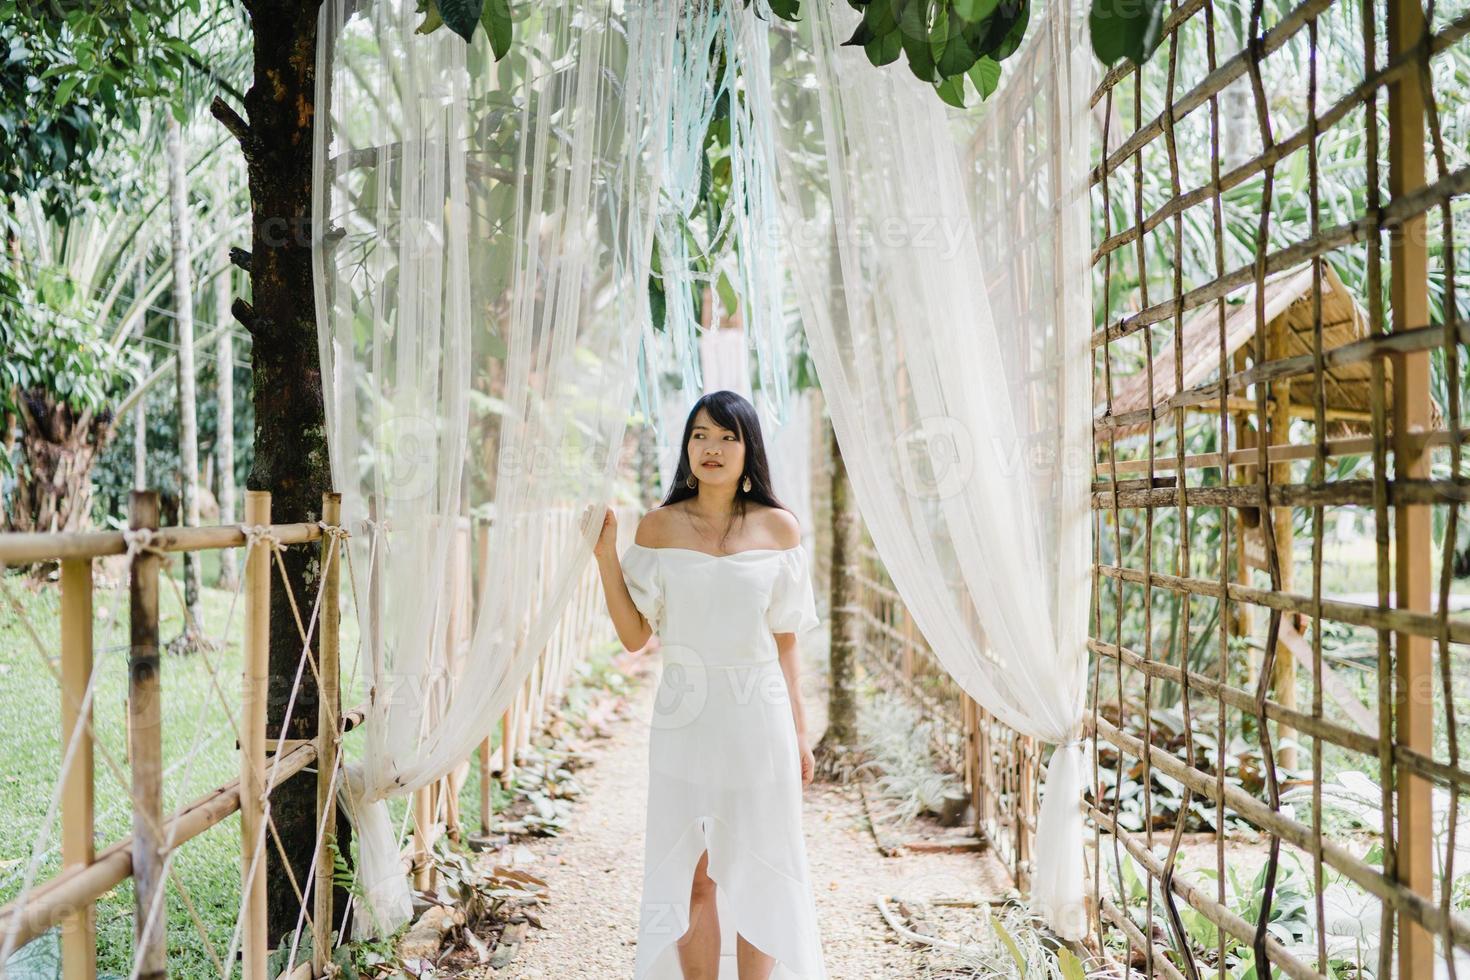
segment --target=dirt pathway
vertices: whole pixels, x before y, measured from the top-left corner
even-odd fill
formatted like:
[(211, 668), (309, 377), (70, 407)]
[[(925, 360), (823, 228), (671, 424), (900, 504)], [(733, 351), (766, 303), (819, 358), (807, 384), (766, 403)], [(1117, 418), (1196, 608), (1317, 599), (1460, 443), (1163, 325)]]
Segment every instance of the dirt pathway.
[[(640, 676), (635, 697), (608, 726), (612, 736), (586, 743), (587, 766), (577, 771), (584, 793), (575, 806), (568, 830), (558, 837), (523, 841), (521, 866), (548, 881), (550, 894), (541, 930), (533, 930), (512, 964), (500, 971), (475, 971), (469, 977), (615, 980), (632, 976), (641, 875), (647, 767), (647, 722), (656, 676), (650, 671)], [(890, 859), (877, 851), (857, 788), (817, 784), (806, 788), (804, 819), (814, 894), (831, 980), (891, 980), (929, 975), (926, 953), (899, 942), (874, 905), (877, 893), (919, 898), (940, 895), (1001, 893), (1009, 882), (993, 859), (972, 853), (912, 853)], [(806, 700), (814, 742), (825, 725), (820, 675), (812, 674)]]

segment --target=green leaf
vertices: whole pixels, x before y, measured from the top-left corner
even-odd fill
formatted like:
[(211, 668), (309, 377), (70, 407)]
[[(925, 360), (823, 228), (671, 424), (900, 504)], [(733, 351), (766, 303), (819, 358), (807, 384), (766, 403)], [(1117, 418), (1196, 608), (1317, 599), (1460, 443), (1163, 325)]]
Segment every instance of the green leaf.
[(513, 23), (507, 0), (484, 0), (480, 19), (485, 28), (497, 61), (507, 53), (511, 45), (513, 33)]
[(1085, 972), (1081, 962), (1071, 950), (1063, 946), (1059, 946), (1057, 950), (1057, 957), (1064, 980), (1085, 980)]
[(475, 28), (480, 20), (484, 0), (436, 0), (436, 5), (445, 25), (468, 42), (472, 40)]
[(723, 307), (727, 314), (732, 313), (738, 309), (738, 298), (735, 290), (727, 275), (722, 272), (717, 281), (716, 290), (720, 298)]
[(1164, 6), (1162, 0), (1093, 0), (1089, 20), (1090, 33), (1094, 54), (1105, 64), (1111, 66), (1120, 58), (1127, 57), (1137, 65), (1142, 65), (1156, 47), (1159, 40), (1163, 20)]
[(1018, 16), (997, 48), (990, 55), (998, 61), (1003, 61), (1017, 50), (1024, 38), (1029, 21), (1029, 0), (1022, 0)]
[(901, 36), (899, 30), (895, 28), (888, 33), (869, 42), (864, 49), (870, 63), (876, 67), (880, 67), (894, 62), (902, 51)]
[(995, 91), (998, 86), (1002, 71), (999, 62), (988, 56), (981, 56), (967, 73), (982, 99), (986, 99)]
[(444, 23), (436, 4), (431, 1), (424, 12), (425, 18), (415, 30), (416, 34), (429, 34), (439, 29)]
[(64, 106), (69, 100), (75, 88), (81, 80), (81, 75), (70, 75), (61, 82), (57, 89), (55, 99), (55, 103), (57, 107)]
[(796, 21), (799, 16), (800, 0), (770, 0), (770, 9), (779, 17), (788, 21)]
[(662, 286), (659, 280), (650, 277), (649, 282), (650, 306), (650, 318), (655, 329), (662, 332), (665, 324), (667, 300)]
[(940, 80), (934, 64), (932, 48), (925, 30), (911, 31), (906, 24), (900, 28), (901, 45), (906, 55), (910, 70), (920, 80), (928, 82), (936, 82)]
[(968, 22), (974, 22), (982, 19), (982, 15), (978, 12), (982, 5), (982, 0), (955, 0), (954, 5), (955, 14), (961, 19)]
[(1026, 962), (1015, 940), (1009, 932), (992, 913), (988, 913), (990, 923), (996, 934), (1002, 941), (1007, 948), (1017, 968), (1018, 976), (1027, 976)]
[(974, 64), (978, 54), (967, 42), (963, 34), (954, 32), (950, 37), (937, 58), (937, 69), (944, 77), (961, 76)]
[(964, 108), (964, 74), (959, 74), (946, 78), (934, 86), (943, 101), (958, 108)]
[(852, 34), (841, 46), (865, 46), (875, 40), (876, 36), (866, 16), (857, 26)]

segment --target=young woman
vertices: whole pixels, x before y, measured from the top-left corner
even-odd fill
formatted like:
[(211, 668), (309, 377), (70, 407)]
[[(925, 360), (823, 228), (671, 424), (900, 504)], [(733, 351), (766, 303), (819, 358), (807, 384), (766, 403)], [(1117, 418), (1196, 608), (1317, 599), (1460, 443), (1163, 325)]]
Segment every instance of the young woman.
[(635, 980), (822, 980), (826, 979), (801, 827), (801, 793), (815, 772), (800, 695), (797, 635), (818, 624), (808, 559), (797, 519), (771, 493), (768, 466), (757, 415), (748, 400), (729, 390), (702, 396), (687, 419), (673, 487), (662, 504), (640, 519), (633, 543), (618, 558), (616, 519), (609, 508), (595, 550), (610, 614), (625, 648), (641, 650), (654, 632), (660, 635), (663, 667), (650, 726), (648, 809)]

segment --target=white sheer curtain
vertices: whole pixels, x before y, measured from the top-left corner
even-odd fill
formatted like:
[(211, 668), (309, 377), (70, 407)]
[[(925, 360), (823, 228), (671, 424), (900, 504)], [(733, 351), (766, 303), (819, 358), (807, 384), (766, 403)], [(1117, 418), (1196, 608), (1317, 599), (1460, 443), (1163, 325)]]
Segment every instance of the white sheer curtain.
[(809, 344), (857, 500), (880, 557), (938, 659), (972, 697), (1016, 730), (1056, 745), (1043, 788), (1032, 899), (1060, 935), (1078, 939), (1086, 932), (1081, 808), (1087, 761), (1080, 736), (1086, 673), (1086, 619), (1089, 603), (1090, 297), (1087, 173), (1087, 101), (1094, 71), (1082, 14), (1062, 1), (1033, 11), (1026, 47), (1006, 61), (1003, 88), (978, 110), (949, 110), (900, 64), (875, 70), (860, 47), (842, 47), (859, 17), (844, 3), (803, 5), (804, 24), (790, 35), (791, 53), (773, 58), (787, 243)]
[[(416, 35), (422, 17), (410, 0), (326, 0), (319, 35), (313, 256), (331, 468), (350, 533), (370, 694), (361, 762), (349, 768), (345, 807), (358, 826), (358, 873), (368, 895), (356, 919), (358, 935), (390, 931), (411, 915), (410, 893), (385, 803), (445, 775), (487, 737), (538, 656), (585, 567), (596, 526), (564, 543), (546, 576), (536, 572), (555, 509), (601, 507), (608, 497), (633, 397), (638, 323), (648, 322), (648, 276), (665, 127), (667, 90), (647, 68), (670, 63), (674, 3), (639, 5), (627, 16), (610, 0), (540, 3), (517, 23), (513, 50), (497, 63), (482, 30), (470, 46), (446, 29)], [(488, 554), (468, 643), (451, 640), (450, 570), (456, 529), (471, 513), (490, 518)], [(629, 16), (653, 20), (632, 31)]]
[[(344, 496), (371, 694), (361, 763), (351, 768), (346, 806), (359, 827), (359, 873), (368, 893), (357, 934), (390, 930), (409, 916), (409, 891), (384, 803), (447, 774), (489, 733), (543, 647), (589, 555), (590, 532), (565, 543), (547, 575), (536, 573), (553, 509), (599, 507), (608, 499), (636, 380), (650, 417), (665, 416), (656, 383), (668, 367), (687, 380), (698, 349), (687, 333), (654, 331), (648, 278), (657, 254), (664, 292), (684, 296), (699, 282), (679, 271), (668, 206), (689, 201), (689, 140), (705, 117), (710, 48), (690, 38), (719, 36), (739, 75), (731, 178), (740, 185), (727, 275), (751, 326), (765, 418), (790, 421), (783, 280), (789, 271), (819, 377), (864, 517), (891, 575), (941, 662), (975, 698), (1012, 727), (1057, 744), (1043, 796), (1034, 896), (1064, 936), (1082, 932), (1080, 723), (1085, 665), (1089, 387), (1085, 120), (1092, 63), (1079, 17), (1057, 8), (1034, 14), (1028, 47), (1007, 62), (1007, 82), (982, 113), (950, 112), (899, 66), (875, 70), (858, 48), (840, 48), (858, 16), (844, 4), (804, 4), (800, 32), (772, 19), (764, 4), (557, 0), (527, 7), (509, 54), (495, 62), (482, 31), (470, 46), (444, 28), (422, 36), (412, 0), (326, 0), (320, 36), (314, 222), (318, 322), (333, 480)], [(491, 518), (489, 549), (469, 641), (452, 643), (449, 589), (453, 535), (469, 513)]]

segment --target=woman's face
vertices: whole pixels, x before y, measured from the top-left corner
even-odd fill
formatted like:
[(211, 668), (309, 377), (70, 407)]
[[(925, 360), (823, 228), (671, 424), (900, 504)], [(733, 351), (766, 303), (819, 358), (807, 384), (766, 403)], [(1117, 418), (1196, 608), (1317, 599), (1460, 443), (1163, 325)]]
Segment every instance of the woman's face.
[(710, 417), (706, 409), (701, 408), (695, 418), (687, 448), (690, 467), (697, 480), (714, 486), (737, 483), (742, 477), (744, 470), (745, 445), (735, 431), (721, 427)]

